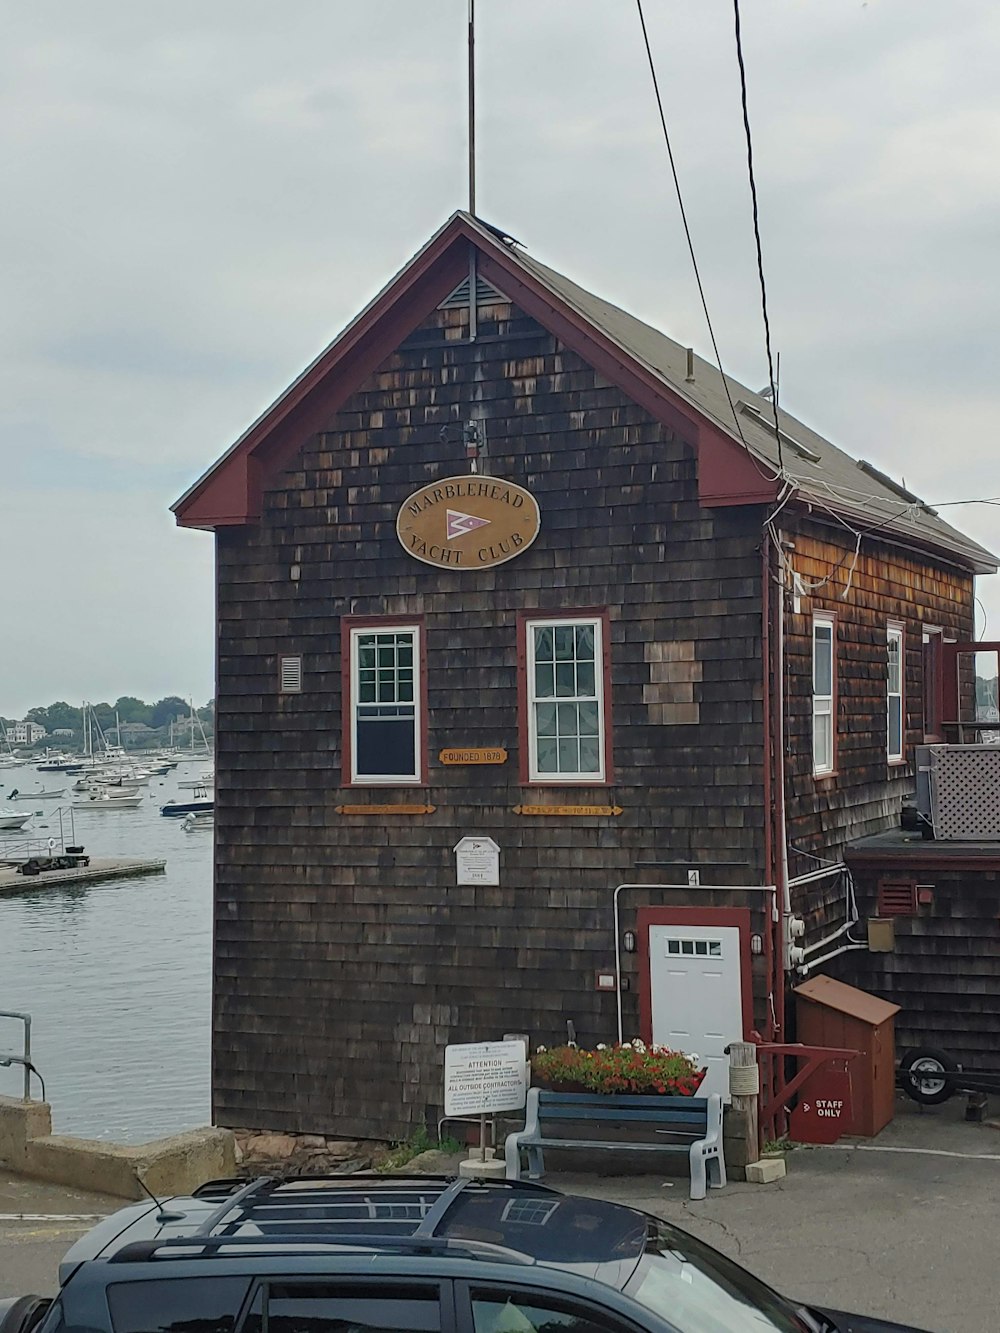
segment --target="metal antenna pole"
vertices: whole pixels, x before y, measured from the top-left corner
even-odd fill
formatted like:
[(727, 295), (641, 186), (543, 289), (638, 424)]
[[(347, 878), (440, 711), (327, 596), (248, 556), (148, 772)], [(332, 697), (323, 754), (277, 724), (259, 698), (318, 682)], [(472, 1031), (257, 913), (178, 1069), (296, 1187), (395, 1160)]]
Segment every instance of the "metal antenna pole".
[(475, 217), (476, 211), (475, 139), (475, 62), (474, 57), (475, 37), (474, 33), (475, 19), (475, 0), (469, 0), (468, 21), (468, 137), (469, 159), (469, 212)]

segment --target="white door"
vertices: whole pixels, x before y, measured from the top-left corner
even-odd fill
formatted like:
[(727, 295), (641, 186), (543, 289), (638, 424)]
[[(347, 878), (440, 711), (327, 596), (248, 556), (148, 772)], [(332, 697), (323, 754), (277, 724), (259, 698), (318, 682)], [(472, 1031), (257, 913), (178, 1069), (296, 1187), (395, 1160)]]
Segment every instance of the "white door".
[(728, 1076), (729, 1061), (724, 1048), (731, 1042), (744, 1040), (743, 1022), (740, 932), (737, 927), (685, 926), (652, 926), (649, 930), (650, 981), (653, 1043), (699, 1055), (708, 1072), (698, 1095), (717, 1092), (729, 1101)]

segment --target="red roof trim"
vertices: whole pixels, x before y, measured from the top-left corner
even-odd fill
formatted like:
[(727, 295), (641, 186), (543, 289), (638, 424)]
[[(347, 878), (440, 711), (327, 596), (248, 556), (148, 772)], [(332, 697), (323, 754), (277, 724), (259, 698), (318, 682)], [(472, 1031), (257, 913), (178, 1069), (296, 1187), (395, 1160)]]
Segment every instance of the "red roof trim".
[(260, 518), (263, 492), (272, 477), (290, 463), (309, 436), (326, 423), (342, 403), (462, 279), (468, 268), (468, 243), (475, 244), (480, 256), (480, 273), (663, 424), (700, 450), (699, 485), (703, 504), (767, 503), (775, 498), (778, 486), (763, 476), (743, 448), (663, 383), (662, 379), (521, 266), (509, 248), (463, 214), (456, 214), (410, 263), (216, 464), (172, 507), (179, 526), (210, 528), (251, 523)]
[[(459, 282), (467, 270), (465, 246), (454, 247), (461, 237), (482, 241), (460, 215), (456, 215), (397, 277), (172, 508), (179, 526), (204, 527), (254, 521), (259, 518), (262, 492), (268, 476), (280, 470), (317, 427), (322, 424), (343, 400)], [(245, 459), (259, 454), (264, 467), (253, 477)], [(316, 391), (326, 389), (319, 399)]]

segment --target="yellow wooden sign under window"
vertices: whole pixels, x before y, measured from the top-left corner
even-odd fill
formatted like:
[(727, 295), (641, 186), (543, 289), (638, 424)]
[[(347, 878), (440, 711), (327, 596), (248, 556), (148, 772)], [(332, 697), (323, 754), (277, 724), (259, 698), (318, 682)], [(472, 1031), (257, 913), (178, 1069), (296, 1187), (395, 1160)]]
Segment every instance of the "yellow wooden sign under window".
[(502, 747), (496, 747), (488, 748), (478, 747), (476, 748), (453, 748), (440, 750), (438, 757), (440, 763), (447, 766), (464, 765), (490, 765), (507, 763), (508, 751)]
[(514, 807), (514, 813), (524, 816), (617, 816), (623, 813), (623, 808), (616, 805), (519, 805)]
[(337, 813), (347, 815), (419, 815), (433, 813), (436, 809), (435, 805), (401, 804), (346, 804), (335, 807)]

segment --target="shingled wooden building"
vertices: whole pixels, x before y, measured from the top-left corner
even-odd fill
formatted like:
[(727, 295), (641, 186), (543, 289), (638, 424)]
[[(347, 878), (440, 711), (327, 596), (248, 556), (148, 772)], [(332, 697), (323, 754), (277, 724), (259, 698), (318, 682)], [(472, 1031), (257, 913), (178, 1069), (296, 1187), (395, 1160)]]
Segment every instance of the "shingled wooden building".
[(913, 783), (913, 746), (938, 726), (942, 645), (972, 637), (974, 574), (994, 570), (994, 559), (881, 473), (783, 413), (688, 350), (553, 271), (481, 221), (459, 212), (175, 507), (178, 523), (216, 532), (218, 616), (214, 1102), (220, 1123), (387, 1138), (441, 1115), (443, 1045), (522, 1031), (546, 1045), (564, 1038), (570, 1021), (583, 1044), (634, 1034), (699, 1052), (723, 1089), (728, 1040), (783, 1034), (785, 972), (797, 949), (837, 924), (838, 898), (808, 857), (838, 859), (846, 841), (892, 826)]

